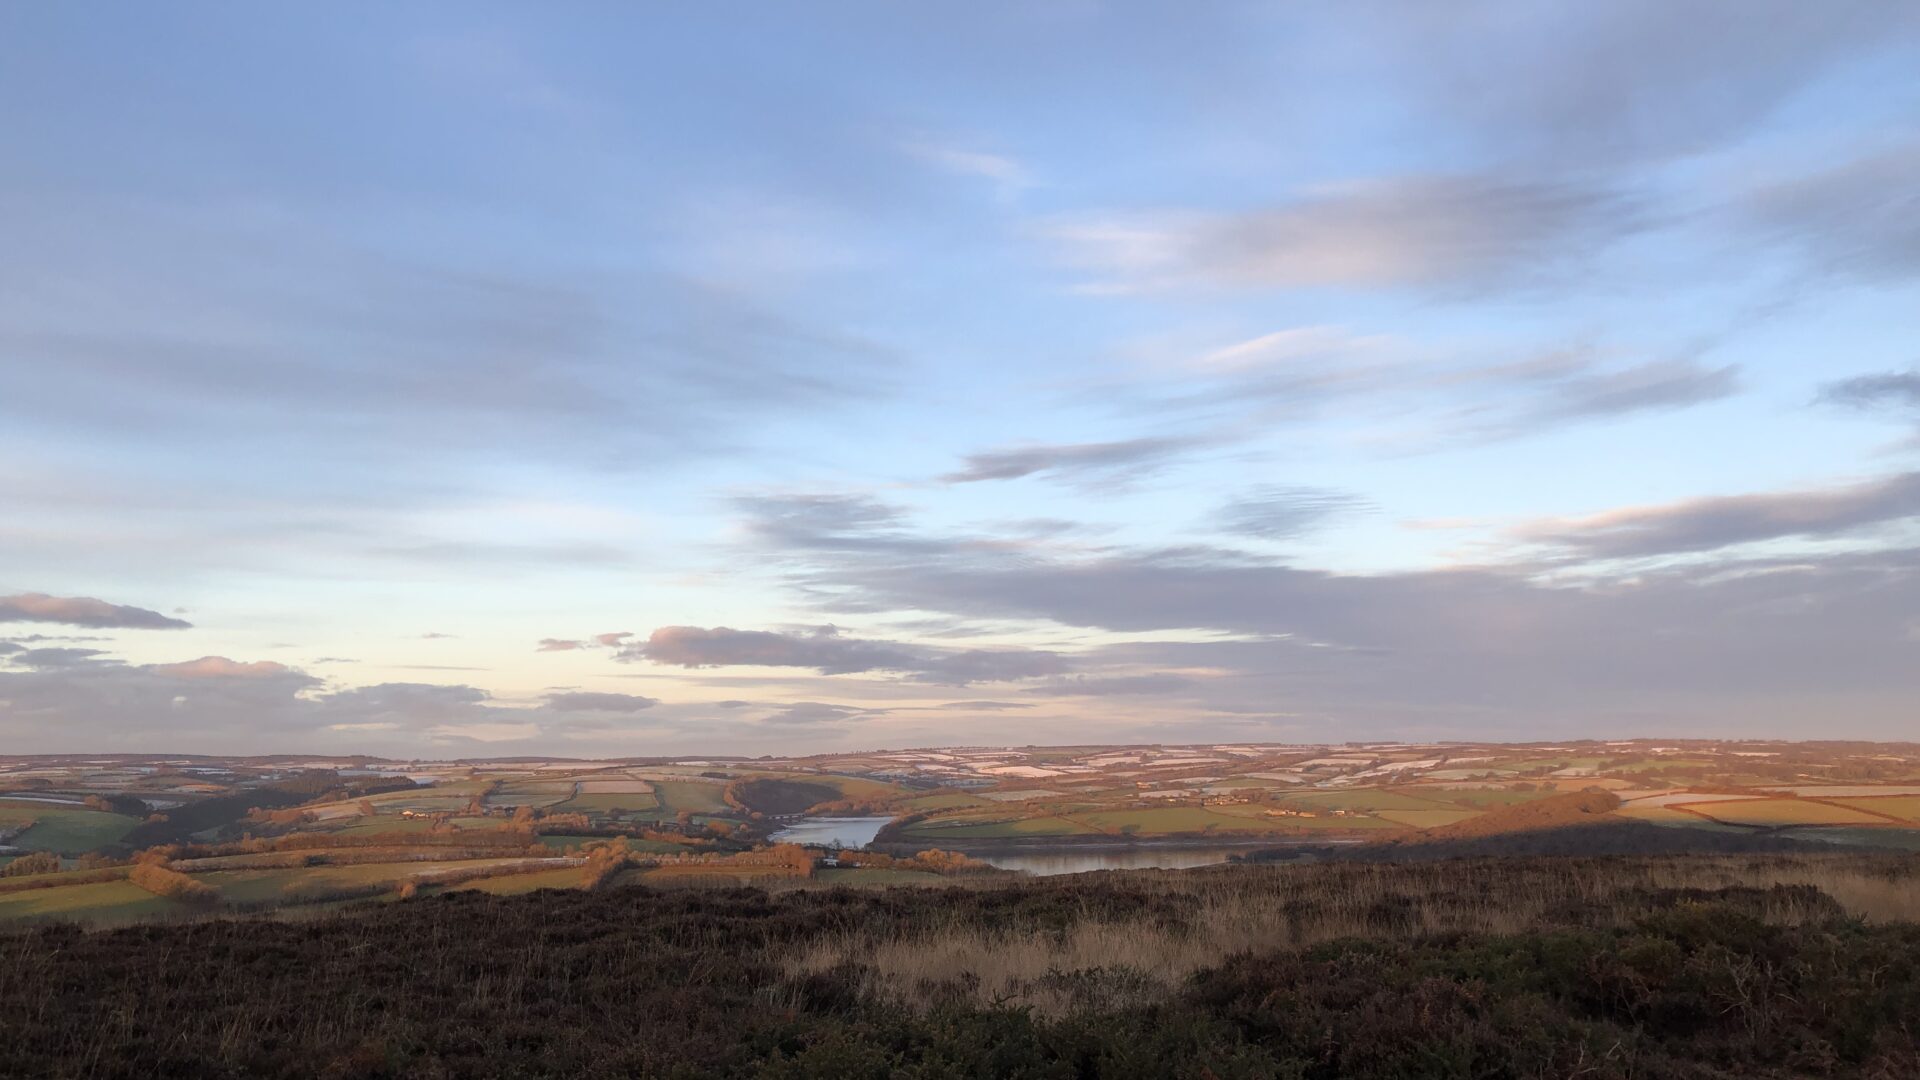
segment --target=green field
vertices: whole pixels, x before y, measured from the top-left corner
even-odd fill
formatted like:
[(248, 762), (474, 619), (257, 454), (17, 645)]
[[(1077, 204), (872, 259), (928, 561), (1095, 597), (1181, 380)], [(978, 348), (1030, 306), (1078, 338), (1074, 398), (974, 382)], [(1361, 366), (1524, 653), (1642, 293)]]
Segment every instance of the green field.
[(648, 885), (735, 885), (757, 880), (786, 879), (800, 880), (801, 876), (786, 868), (778, 866), (754, 866), (693, 864), (681, 866), (663, 866), (638, 871), (637, 879)]
[(1639, 806), (1627, 805), (1614, 812), (1620, 816), (1655, 823), (1688, 825), (1705, 823), (1705, 819), (1696, 814), (1676, 808), (1660, 806)]
[(672, 816), (683, 810), (699, 813), (728, 814), (733, 812), (724, 801), (722, 784), (690, 781), (655, 780), (660, 807), (666, 816)]
[(1338, 791), (1289, 793), (1280, 801), (1285, 805), (1324, 809), (1369, 810), (1427, 810), (1456, 808), (1444, 801), (1413, 795), (1402, 791), (1383, 789), (1351, 789)]
[(554, 869), (488, 878), (442, 887), (433, 887), (430, 891), (474, 891), (498, 895), (519, 895), (543, 889), (575, 889), (582, 886), (584, 879), (584, 867), (562, 867)]
[[(689, 849), (688, 845), (662, 840), (653, 840), (625, 837), (627, 850), (638, 853), (663, 854), (686, 853)], [(543, 844), (558, 851), (573, 847), (584, 847), (595, 844), (617, 843), (616, 838), (604, 837), (565, 835), (548, 835), (537, 838)]]
[(1695, 804), (1686, 804), (1690, 809), (1727, 824), (1765, 826), (1810, 825), (1857, 825), (1890, 824), (1880, 817), (1843, 806), (1801, 799), (1757, 799)]
[[(479, 794), (490, 786), (491, 780), (471, 779), (436, 783), (421, 789), (416, 789), (415, 793), (470, 797)], [(405, 792), (387, 794), (390, 796), (408, 794)]]
[[(1289, 818), (1271, 818), (1257, 812), (1258, 807), (1236, 808), (1240, 813), (1229, 813), (1224, 809), (1182, 806), (1102, 811), (1077, 816), (1104, 831), (1119, 831), (1142, 835), (1167, 835), (1187, 833), (1286, 831), (1303, 826), (1310, 822)], [(1367, 819), (1338, 819), (1338, 824), (1351, 825)], [(1324, 824), (1336, 824), (1333, 820), (1313, 819)]]
[(908, 838), (937, 843), (940, 839), (962, 839), (1030, 836), (1055, 836), (1093, 834), (1099, 830), (1076, 821), (1053, 817), (1013, 819), (960, 819), (961, 823), (950, 825), (940, 820), (918, 823), (905, 829)]
[(1147, 834), (1214, 831), (1221, 829), (1259, 829), (1258, 819), (1225, 815), (1205, 808), (1180, 806), (1099, 811), (1083, 814), (1077, 818), (1103, 831), (1131, 831)]
[(376, 796), (366, 800), (383, 812), (397, 812), (406, 808), (421, 812), (457, 812), (465, 809), (472, 801), (472, 796), (403, 792)]
[(392, 814), (350, 819), (350, 823), (332, 831), (343, 834), (380, 834), (391, 833), (398, 834), (421, 833), (430, 831), (434, 823), (429, 819), (419, 818), (407, 819)]
[(178, 905), (157, 896), (127, 881), (120, 880), (0, 894), (0, 922), (21, 919), (65, 918), (98, 922), (120, 922), (160, 916), (180, 909)]
[(495, 866), (516, 860), (483, 859), (473, 860), (360, 864), (277, 869), (212, 871), (193, 875), (195, 879), (218, 888), (224, 900), (231, 903), (244, 903), (281, 900), (288, 886), (322, 888), (347, 888), (376, 884), (397, 884), (415, 875), (450, 870)]
[(448, 864), (374, 864), (271, 869), (210, 871), (193, 875), (194, 879), (217, 888), (226, 903), (248, 903), (280, 901), (289, 886), (345, 887), (398, 881), (408, 874), (430, 865)]
[(1836, 804), (1871, 813), (1880, 814), (1910, 822), (1920, 824), (1920, 796), (1910, 795), (1839, 799), (1829, 800)]
[(1528, 791), (1456, 788), (1452, 789), (1441, 787), (1411, 789), (1407, 793), (1453, 805), (1471, 808), (1485, 808), (1514, 805), (1567, 793), (1559, 790), (1534, 790)]
[(977, 796), (959, 792), (941, 792), (907, 800), (901, 805), (909, 811), (921, 813), (986, 805), (990, 802)]
[(12, 846), (28, 850), (44, 850), (63, 855), (80, 855), (120, 840), (140, 822), (129, 816), (87, 809), (26, 802), (0, 802), (0, 827), (9, 828), (31, 821), (36, 823), (11, 842)]
[(571, 778), (562, 780), (549, 779), (525, 781), (512, 781), (501, 784), (495, 791), (487, 795), (484, 802), (487, 807), (510, 806), (530, 806), (538, 808), (547, 807), (571, 798), (575, 793), (575, 783)]
[(1395, 810), (1381, 810), (1378, 815), (1382, 819), (1396, 823), (1422, 829), (1435, 828), (1453, 824), (1480, 816), (1480, 812), (1473, 810), (1436, 809)]
[(865, 778), (826, 774), (809, 774), (802, 776), (791, 776), (790, 779), (827, 784), (839, 790), (843, 798), (855, 799), (896, 794), (903, 790), (897, 785)]
[(654, 810), (659, 804), (655, 796), (648, 792), (604, 793), (583, 794), (553, 805), (548, 808), (551, 812), (564, 813), (607, 814), (616, 811), (639, 813)]
[(406, 808), (424, 812), (457, 812), (465, 809), (479, 792), (481, 785), (476, 783), (463, 783), (371, 795), (363, 798), (346, 799), (302, 807), (324, 820), (357, 814), (363, 802), (372, 806), (380, 813), (396, 813)]

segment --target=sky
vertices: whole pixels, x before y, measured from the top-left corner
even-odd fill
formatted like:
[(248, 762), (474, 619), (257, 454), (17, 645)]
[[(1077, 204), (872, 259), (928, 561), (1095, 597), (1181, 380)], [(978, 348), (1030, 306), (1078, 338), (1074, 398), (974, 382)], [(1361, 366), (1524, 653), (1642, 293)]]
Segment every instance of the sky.
[(963, 4), (13, 4), (0, 6), (0, 750), (364, 754), (412, 757), (781, 754), (935, 745), (1672, 737), (1910, 738), (1920, 731), (1920, 6), (1756, 0), (1161, 5), (1042, 1)]

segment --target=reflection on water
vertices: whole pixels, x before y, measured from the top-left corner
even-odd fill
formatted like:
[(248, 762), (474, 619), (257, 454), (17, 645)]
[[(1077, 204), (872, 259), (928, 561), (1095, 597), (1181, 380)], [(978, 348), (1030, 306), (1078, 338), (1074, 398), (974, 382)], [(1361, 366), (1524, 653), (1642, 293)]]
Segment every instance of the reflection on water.
[(1232, 853), (1245, 853), (1249, 848), (1138, 847), (1126, 849), (993, 854), (975, 856), (1003, 869), (1024, 871), (1035, 876), (1047, 876), (1103, 870), (1148, 869), (1180, 869), (1224, 863)]
[[(1231, 854), (1244, 854), (1254, 849), (1246, 845), (1201, 847), (1148, 845), (1122, 848), (1026, 852), (978, 853), (972, 856), (1004, 869), (1045, 876), (1104, 870), (1153, 869), (1181, 869), (1225, 863)], [(891, 818), (886, 816), (804, 817), (770, 834), (774, 842), (857, 848), (868, 846)]]
[(859, 848), (869, 844), (877, 834), (892, 818), (888, 816), (856, 816), (852, 817), (822, 817), (801, 819), (772, 833), (770, 839), (775, 842), (820, 845), (835, 845), (846, 848)]

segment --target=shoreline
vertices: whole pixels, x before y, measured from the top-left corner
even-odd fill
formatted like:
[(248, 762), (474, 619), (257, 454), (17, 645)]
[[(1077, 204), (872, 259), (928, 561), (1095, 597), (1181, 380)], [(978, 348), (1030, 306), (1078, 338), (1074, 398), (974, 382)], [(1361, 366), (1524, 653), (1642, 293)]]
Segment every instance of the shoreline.
[(867, 845), (865, 850), (892, 855), (909, 855), (934, 848), (969, 855), (999, 855), (1151, 850), (1199, 850), (1229, 848), (1251, 851), (1278, 848), (1309, 848), (1358, 845), (1366, 842), (1364, 838), (1302, 838), (1212, 837), (1196, 834), (1170, 836), (1141, 840), (1101, 835), (1082, 839), (1072, 837), (1006, 838), (958, 838), (945, 842), (878, 840)]

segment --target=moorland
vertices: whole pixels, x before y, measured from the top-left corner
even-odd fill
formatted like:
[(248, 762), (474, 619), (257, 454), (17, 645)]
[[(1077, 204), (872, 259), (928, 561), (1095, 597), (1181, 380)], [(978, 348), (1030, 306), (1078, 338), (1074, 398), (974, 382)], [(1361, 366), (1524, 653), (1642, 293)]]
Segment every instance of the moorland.
[[(1910, 745), (1744, 743), (969, 748), (812, 758), (452, 761), (104, 756), (0, 759), (0, 1076), (423, 1077), (557, 1076), (768, 1077), (1911, 1077), (1920, 1070), (1920, 752)], [(1033, 877), (992, 866), (1006, 851), (1227, 844), (1227, 865)], [(876, 839), (858, 851), (792, 841), (797, 825), (861, 821)]]
[(0, 1075), (404, 1077), (563, 1076), (760, 1077), (1880, 1077), (1920, 1075), (1920, 862), (1913, 855), (1796, 855), (1501, 859), (1406, 863), (1347, 862), (972, 880), (934, 888), (662, 889), (640, 884), (506, 896), (461, 891), (283, 919), (226, 917), (90, 931), (65, 922), (0, 932)]

